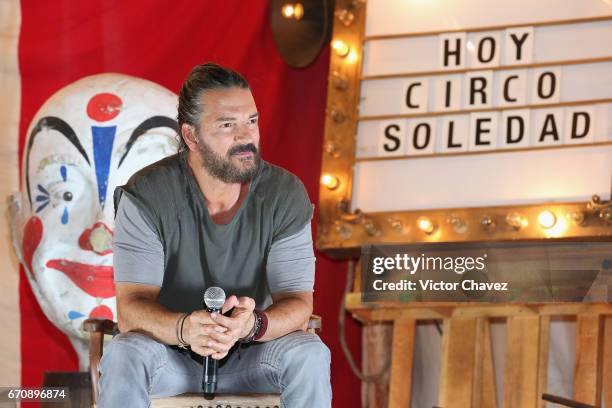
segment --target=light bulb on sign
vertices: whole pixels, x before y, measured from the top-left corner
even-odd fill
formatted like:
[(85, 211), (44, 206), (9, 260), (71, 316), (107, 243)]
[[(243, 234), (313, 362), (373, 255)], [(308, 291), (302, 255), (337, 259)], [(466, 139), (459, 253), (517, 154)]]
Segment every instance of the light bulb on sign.
[(346, 62), (350, 64), (356, 63), (358, 60), (358, 53), (354, 50), (350, 50), (347, 56), (346, 57)]
[(344, 58), (345, 57), (349, 54), (351, 50), (349, 45), (343, 41), (338, 39), (339, 40), (334, 40), (332, 43), (332, 47), (335, 53), (339, 56)]
[(510, 212), (506, 217), (506, 221), (513, 229), (518, 231), (519, 230), (528, 226), (528, 221), (526, 217), (524, 215), (517, 212)]
[(583, 226), (585, 223), (585, 213), (582, 211), (574, 211), (567, 214), (566, 215), (569, 221), (574, 222), (572, 223), (576, 225)]
[(457, 233), (462, 234), (466, 232), (468, 228), (466, 221), (458, 216), (454, 214), (450, 215), (446, 217), (446, 222), (450, 224), (453, 228), (453, 230)]
[(432, 222), (430, 218), (423, 216), (422, 216), (417, 219), (417, 224), (419, 228), (420, 229), (427, 234), (432, 234), (436, 229), (436, 225)]
[(330, 190), (334, 190), (337, 189), (340, 184), (340, 182), (338, 178), (327, 173), (321, 177), (321, 182), (324, 186)]
[(343, 25), (347, 27), (351, 25), (355, 18), (355, 16), (353, 12), (347, 9), (343, 9), (335, 12), (335, 16), (343, 23)]
[(549, 229), (553, 227), (555, 224), (557, 220), (556, 221), (556, 216), (552, 212), (548, 210), (543, 210), (538, 216), (538, 221), (541, 227), (545, 229)]

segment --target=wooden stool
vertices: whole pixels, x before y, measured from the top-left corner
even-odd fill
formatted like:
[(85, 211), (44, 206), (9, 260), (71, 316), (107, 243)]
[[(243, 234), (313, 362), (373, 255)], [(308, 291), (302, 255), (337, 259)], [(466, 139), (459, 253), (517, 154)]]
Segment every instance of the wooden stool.
[(551, 316), (573, 316), (576, 320), (576, 362), (574, 374), (573, 400), (591, 406), (600, 406), (602, 391), (608, 407), (612, 404), (612, 303), (568, 303), (511, 304), (428, 302), (401, 303), (393, 302), (361, 303), (361, 293), (348, 293), (346, 300), (347, 310), (364, 323), (392, 322), (391, 359), (388, 404), (390, 408), (410, 407), (416, 322), (420, 320), (443, 320), (443, 327), (439, 405), (446, 408), (460, 407), (497, 408), (490, 328), (490, 319), (506, 318), (506, 363), (503, 375), (504, 387), (504, 408), (544, 407), (543, 395), (547, 393), (549, 336)]
[[(202, 393), (191, 393), (173, 397), (152, 399), (152, 408), (216, 408), (220, 406), (224, 408), (280, 408), (280, 396), (276, 394), (241, 394), (231, 395), (215, 394), (214, 398), (210, 400), (205, 399)], [(99, 377), (99, 364), (103, 353), (104, 335), (115, 335), (119, 333), (117, 324), (111, 320), (103, 319), (87, 319), (83, 324), (83, 330), (90, 333), (90, 342), (89, 355), (90, 365), (89, 372), (91, 380), (92, 390), (91, 394), (92, 406), (95, 407), (99, 393), (98, 383)], [(308, 325), (308, 331), (313, 333), (320, 332), (322, 324), (321, 316), (311, 315)]]

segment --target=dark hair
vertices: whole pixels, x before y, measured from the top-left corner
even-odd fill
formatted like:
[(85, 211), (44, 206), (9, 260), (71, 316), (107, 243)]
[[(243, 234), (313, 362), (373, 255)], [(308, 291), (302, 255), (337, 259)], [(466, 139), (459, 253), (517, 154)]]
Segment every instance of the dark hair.
[(202, 111), (202, 107), (200, 103), (202, 93), (207, 90), (237, 87), (244, 89), (250, 89), (249, 85), (242, 75), (233, 70), (211, 62), (209, 62), (194, 67), (180, 89), (177, 120), (179, 129), (179, 151), (186, 150), (186, 145), (182, 136), (182, 124), (189, 124), (199, 131), (198, 121)]

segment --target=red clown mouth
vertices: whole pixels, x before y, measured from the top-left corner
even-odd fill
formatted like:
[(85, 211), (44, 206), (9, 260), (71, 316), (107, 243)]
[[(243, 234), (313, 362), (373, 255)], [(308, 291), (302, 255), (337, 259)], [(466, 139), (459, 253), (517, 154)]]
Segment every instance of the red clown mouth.
[(91, 296), (102, 298), (109, 298), (115, 296), (115, 291), (113, 279), (113, 266), (99, 266), (70, 261), (63, 259), (52, 259), (47, 262), (46, 266), (64, 273), (81, 289)]

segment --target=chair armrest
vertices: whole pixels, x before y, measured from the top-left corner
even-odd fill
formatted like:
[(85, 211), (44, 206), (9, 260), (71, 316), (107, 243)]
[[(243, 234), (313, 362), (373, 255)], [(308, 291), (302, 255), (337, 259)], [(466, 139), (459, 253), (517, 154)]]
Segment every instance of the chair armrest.
[(118, 325), (113, 321), (107, 319), (95, 318), (91, 318), (86, 320), (85, 320), (82, 326), (83, 330), (90, 333), (99, 332), (104, 334), (115, 335), (119, 333)]
[(321, 316), (320, 316), (313, 314), (310, 317), (307, 328), (307, 331), (314, 333), (317, 333), (322, 331), (322, 320)]
[(114, 335), (118, 333), (118, 325), (114, 322), (107, 319), (91, 318), (84, 321), (82, 329), (90, 334), (89, 357), (89, 372), (91, 380), (92, 390), (92, 406), (96, 406), (99, 391), (98, 387), (99, 373), (99, 365), (103, 352), (104, 334)]

